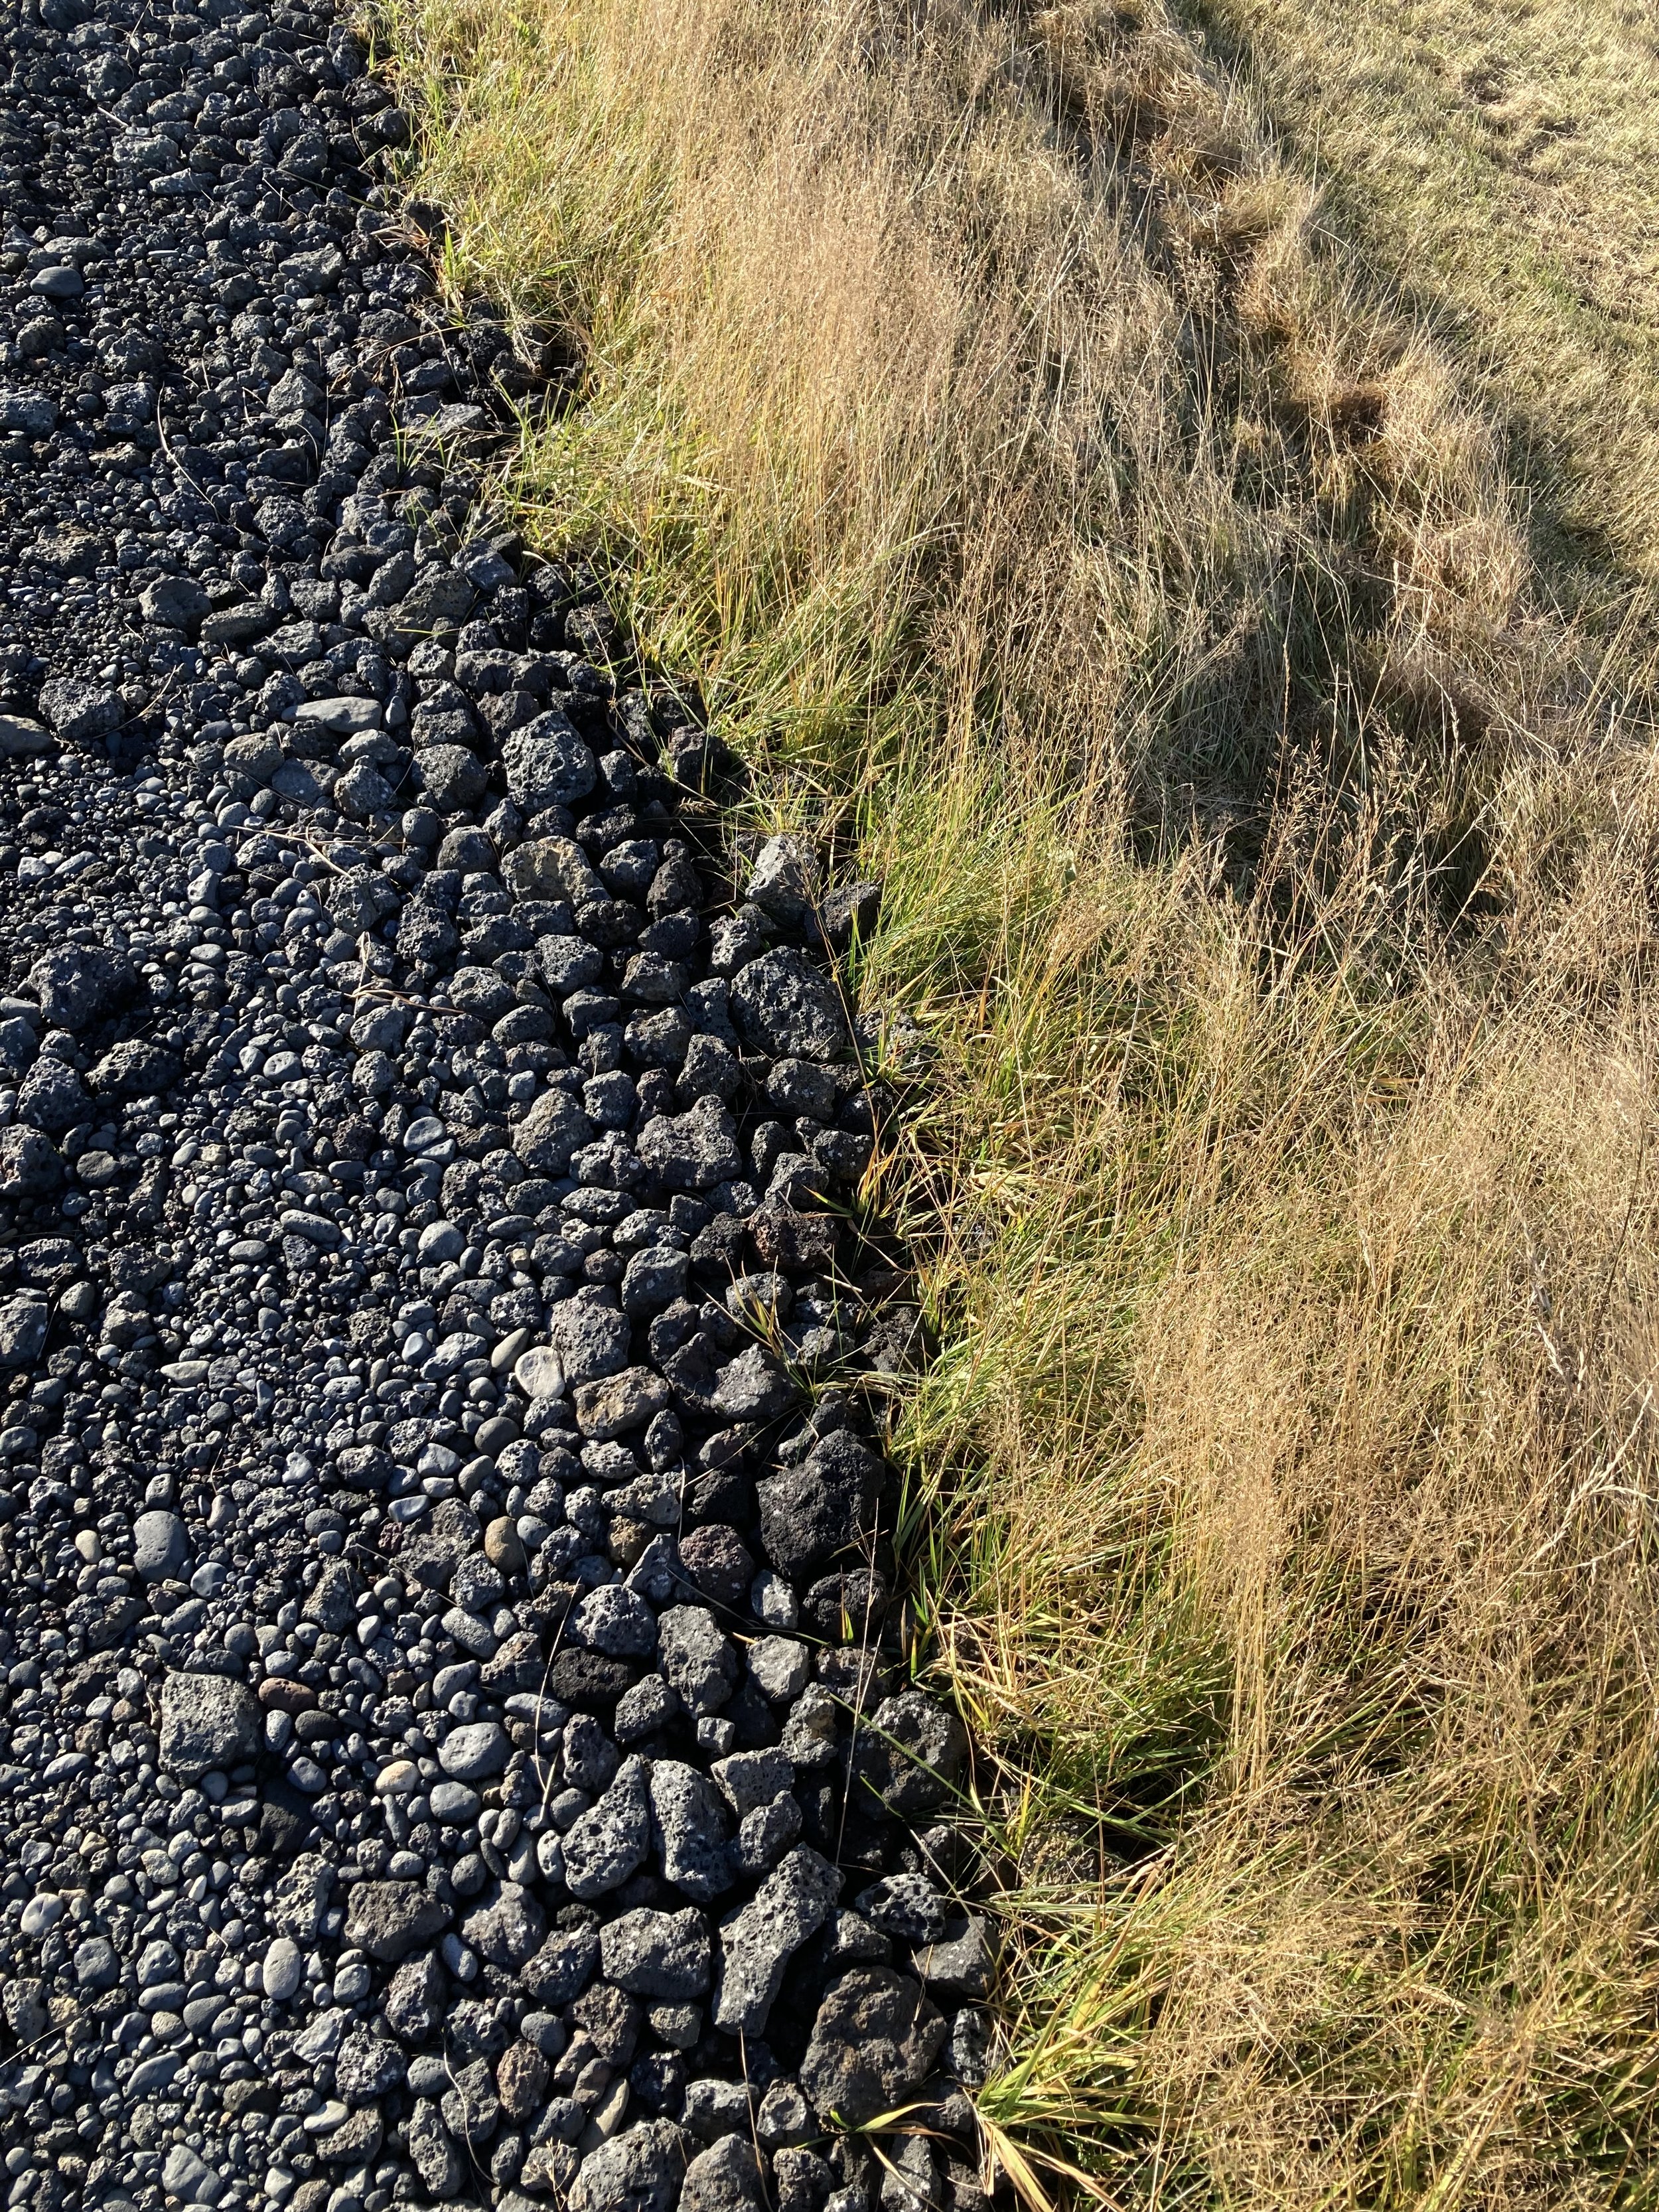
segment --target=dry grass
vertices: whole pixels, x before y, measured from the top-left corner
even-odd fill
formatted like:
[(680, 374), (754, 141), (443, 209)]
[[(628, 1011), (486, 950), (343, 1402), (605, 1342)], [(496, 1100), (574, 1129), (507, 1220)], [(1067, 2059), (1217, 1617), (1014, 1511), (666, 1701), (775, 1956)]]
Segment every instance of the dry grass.
[(1549, 552), (1589, 564), (1589, 589), (1602, 551), (1650, 582), (1656, 573), (1652, 519), (1659, 488), (1659, 79), (1650, 9), (1625, 0), (1357, 0), (1336, 9), (1309, 9), (1299, 0), (1192, 0), (1191, 14), (1240, 64), (1298, 158), (1318, 171), (1376, 260), (1453, 343), (1510, 428), (1515, 464), (1546, 490), (1559, 538)]
[(1638, 658), (1569, 629), (1542, 598), (1492, 435), (1388, 286), (1323, 246), (1310, 192), (1263, 139), (1249, 102), (1152, 9), (823, 8), (772, 0), (409, 0), (391, 35), (432, 114), (422, 181), (456, 213), (451, 275), (567, 324), (589, 362), (587, 404), (525, 441), (515, 489), (544, 541), (597, 549), (665, 665), (691, 672), (759, 771), (757, 807), (885, 874), (886, 919), (859, 979), (868, 1004), (890, 1009), (908, 1133), (872, 1193), (914, 1240), (943, 1347), (896, 1439), (917, 1475), (916, 1566), (944, 1661), (996, 1759), (987, 1808), (1011, 1863), (1008, 2064), (981, 2101), (994, 2141), (1035, 2197), (1070, 2166), (1116, 2205), (1475, 2208), (1647, 2203), (1659, 2008), (1654, 1294), (1659, 1286), (1652, 1021), (1644, 1003), (1659, 831)]

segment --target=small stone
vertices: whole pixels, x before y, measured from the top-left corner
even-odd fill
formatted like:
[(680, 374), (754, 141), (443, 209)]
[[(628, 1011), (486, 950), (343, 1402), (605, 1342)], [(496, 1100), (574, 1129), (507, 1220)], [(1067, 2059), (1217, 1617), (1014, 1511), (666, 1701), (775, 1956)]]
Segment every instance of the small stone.
[(549, 1937), (540, 1951), (525, 1963), (521, 1975), (526, 1987), (537, 2002), (551, 2008), (570, 2002), (586, 1987), (599, 1963), (599, 1938), (592, 1928), (581, 1926), (560, 1931)]
[(800, 2072), (801, 2084), (822, 2120), (834, 2115), (844, 2125), (857, 2127), (899, 2106), (927, 2078), (945, 2039), (946, 2023), (915, 1982), (887, 1966), (856, 1966), (831, 1983), (821, 2002)]
[(495, 1722), (476, 1722), (451, 1728), (439, 1748), (439, 1762), (446, 1775), (462, 1783), (474, 1782), (501, 1771), (507, 1763), (511, 1747), (502, 1729)]
[(679, 2130), (670, 2121), (659, 2119), (646, 2123), (590, 2150), (569, 2192), (569, 2212), (676, 2212), (687, 2166)]
[(967, 1735), (958, 1717), (918, 1690), (910, 1689), (883, 1701), (872, 1714), (869, 1729), (860, 1731), (855, 1749), (855, 1773), (899, 1817), (914, 1820), (936, 1808), (951, 1796), (965, 1768), (968, 1748)]
[(526, 815), (534, 815), (553, 806), (568, 805), (592, 793), (598, 777), (594, 756), (563, 714), (555, 711), (542, 714), (507, 738), (501, 750), (509, 796)]
[(738, 2133), (727, 2135), (694, 2158), (688, 2166), (678, 2204), (678, 2212), (769, 2212), (767, 2191), (754, 2148)]
[(568, 1632), (574, 1642), (613, 1657), (644, 1657), (657, 1649), (659, 1630), (657, 1620), (645, 1601), (621, 1584), (607, 1584), (592, 1591), (580, 1601), (568, 1620)]
[(262, 1987), (266, 1996), (277, 2002), (284, 2002), (295, 1996), (303, 1975), (304, 1960), (297, 1945), (287, 1936), (277, 1937), (268, 1946), (261, 1970)]
[(700, 1715), (714, 1713), (729, 1700), (741, 1669), (734, 1646), (720, 1632), (711, 1613), (700, 1607), (680, 1606), (665, 1609), (658, 1620), (661, 1671), (690, 1710)]
[(160, 1762), (168, 1771), (191, 1780), (213, 1769), (226, 1770), (253, 1756), (258, 1746), (263, 1719), (256, 1698), (245, 1683), (221, 1675), (170, 1673), (166, 1678), (161, 1699)]
[(563, 1838), (566, 1884), (573, 1896), (586, 1900), (617, 1888), (639, 1869), (647, 1856), (651, 1838), (651, 1801), (647, 1792), (647, 1772), (644, 1761), (635, 1755), (623, 1761), (612, 1784), (598, 1803), (577, 1820)]
[(668, 1405), (671, 1395), (668, 1383), (646, 1366), (632, 1366), (617, 1374), (580, 1383), (574, 1389), (573, 1399), (579, 1431), (584, 1437), (598, 1441), (611, 1441), (643, 1426)]
[(751, 2086), (744, 2081), (705, 2077), (689, 2083), (682, 2118), (686, 2130), (704, 2142), (712, 2142), (739, 2132), (746, 2137), (753, 2129), (755, 2110)]
[(383, 1963), (394, 1963), (441, 1931), (451, 1917), (447, 1907), (421, 1885), (406, 1879), (359, 1881), (350, 1891), (345, 1931), (348, 1942)]
[(792, 1057), (819, 1062), (836, 1060), (847, 1048), (848, 1036), (845, 1010), (833, 985), (793, 948), (780, 948), (750, 962), (732, 978), (730, 1001), (738, 1028), (750, 1049), (774, 1058)]
[(769, 1803), (793, 1787), (795, 1772), (792, 1763), (781, 1749), (771, 1748), (735, 1753), (717, 1760), (712, 1768), (713, 1778), (739, 1817)]
[(404, 2079), (407, 2065), (404, 2053), (373, 2025), (366, 2024), (351, 2030), (345, 2038), (335, 2063), (335, 2085), (338, 2094), (349, 2106), (360, 2106), (383, 2097)]
[(862, 1892), (854, 1901), (854, 1908), (867, 1923), (902, 1942), (911, 1945), (935, 1940), (944, 1933), (951, 1908), (925, 1875), (903, 1873), (886, 1876)]
[(527, 1568), (527, 1557), (516, 1522), (508, 1516), (500, 1516), (491, 1520), (486, 1527), (483, 1541), (486, 1556), (504, 1576), (513, 1577), (523, 1574)]
[(385, 2010), (386, 2023), (403, 2041), (414, 2045), (426, 2041), (433, 2028), (446, 1996), (444, 1977), (435, 1957), (429, 1954), (408, 1960), (399, 1966), (386, 1992)]
[(605, 1979), (634, 1995), (677, 2002), (699, 1997), (708, 1993), (712, 1976), (712, 1948), (708, 1925), (702, 1913), (692, 1908), (669, 1914), (641, 1907), (606, 1923), (601, 1932), (601, 1960)]
[(913, 1955), (916, 1972), (928, 1990), (955, 1998), (983, 1999), (989, 1994), (994, 1969), (995, 1953), (988, 1921), (983, 1916), (956, 1914), (950, 1917), (936, 1939), (919, 1945)]
[(763, 1539), (768, 1557), (779, 1573), (795, 1583), (803, 1581), (810, 1570), (860, 1547), (874, 1528), (884, 1472), (876, 1455), (844, 1430), (822, 1440), (799, 1465), (783, 1470), (757, 1486)]
[(756, 2133), (762, 2146), (769, 2151), (810, 2142), (819, 2133), (811, 2112), (799, 2084), (785, 2076), (774, 2081), (763, 2094), (757, 2117)]
[(511, 2120), (526, 2120), (534, 2118), (543, 2107), (550, 2069), (547, 2057), (526, 2040), (511, 2044), (496, 2067), (496, 2091), (503, 2111)]
[(842, 1885), (840, 1873), (806, 1845), (796, 1847), (764, 1881), (753, 1900), (721, 1927), (722, 1966), (714, 2008), (714, 2024), (728, 2032), (763, 2033), (789, 1958), (823, 1926)]
[(210, 611), (210, 601), (205, 590), (191, 578), (168, 575), (145, 587), (139, 595), (140, 611), (148, 623), (185, 631), (196, 626)]
[(468, 1916), (461, 1929), (466, 1942), (492, 1965), (507, 1971), (517, 1970), (538, 1949), (545, 1934), (545, 1918), (532, 1892), (513, 1881), (502, 1881), (486, 1905)]
[(705, 1774), (679, 1760), (659, 1759), (653, 1763), (650, 1775), (650, 1799), (655, 1833), (665, 1878), (698, 1903), (708, 1904), (732, 1887), (732, 1875), (726, 1856), (727, 1820), (720, 1798)]
[(763, 1696), (772, 1704), (791, 1704), (806, 1685), (810, 1672), (810, 1653), (807, 1646), (798, 1639), (780, 1636), (759, 1638), (748, 1648), (749, 1674)]

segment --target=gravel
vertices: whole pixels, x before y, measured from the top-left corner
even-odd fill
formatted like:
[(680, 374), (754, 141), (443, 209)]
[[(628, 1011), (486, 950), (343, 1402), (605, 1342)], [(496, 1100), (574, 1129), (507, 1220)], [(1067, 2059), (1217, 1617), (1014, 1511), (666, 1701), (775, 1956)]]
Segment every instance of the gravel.
[[(120, 0), (22, 0), (0, 32), (0, 2086), (9, 2207), (382, 2212), (396, 2203), (626, 2208), (981, 2206), (968, 2087), (986, 2078), (995, 1950), (953, 1812), (969, 1751), (956, 1717), (908, 1682), (882, 1425), (892, 1386), (896, 1257), (855, 1200), (883, 1112), (836, 961), (878, 925), (878, 887), (825, 882), (804, 844), (731, 836), (732, 763), (681, 694), (639, 661), (590, 573), (530, 556), (490, 493), (493, 458), (569, 393), (571, 370), (537, 331), (435, 302), (432, 210), (398, 205), (391, 170), (411, 126), (335, 16), (216, 0), (166, 15)], [(903, 2106), (910, 2116), (878, 2158), (852, 2129)]]

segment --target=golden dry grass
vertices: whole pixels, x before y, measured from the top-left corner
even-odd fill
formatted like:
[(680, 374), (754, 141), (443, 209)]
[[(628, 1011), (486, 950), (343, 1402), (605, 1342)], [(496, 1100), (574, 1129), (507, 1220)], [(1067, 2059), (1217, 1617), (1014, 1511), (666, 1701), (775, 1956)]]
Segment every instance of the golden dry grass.
[(388, 35), (430, 118), (422, 183), (455, 213), (450, 276), (566, 325), (588, 364), (581, 410), (526, 437), (512, 487), (542, 542), (595, 551), (664, 665), (693, 676), (757, 771), (756, 811), (885, 876), (885, 918), (858, 980), (890, 1027), (907, 1133), (869, 1192), (913, 1240), (942, 1346), (895, 1440), (916, 1480), (914, 1559), (938, 1655), (987, 1746), (986, 1811), (1009, 1869), (1006, 2065), (981, 2100), (993, 2145), (1032, 2197), (1070, 2185), (1117, 2205), (1486, 2208), (1647, 2202), (1656, 2104), (1656, 1337), (1655, 1036), (1644, 1001), (1659, 825), (1638, 637), (1570, 627), (1541, 591), (1497, 437), (1382, 270), (1334, 249), (1242, 91), (1153, 8), (818, 7), (787, 0), (406, 0)]
[(1298, 0), (1194, 0), (1191, 14), (1239, 65), (1296, 157), (1319, 175), (1378, 265), (1443, 331), (1509, 426), (1514, 464), (1543, 488), (1562, 540), (1551, 551), (1591, 564), (1605, 552), (1650, 582), (1656, 573), (1652, 520), (1659, 485), (1659, 69), (1651, 11), (1629, 0), (1358, 0), (1337, 9), (1309, 9)]

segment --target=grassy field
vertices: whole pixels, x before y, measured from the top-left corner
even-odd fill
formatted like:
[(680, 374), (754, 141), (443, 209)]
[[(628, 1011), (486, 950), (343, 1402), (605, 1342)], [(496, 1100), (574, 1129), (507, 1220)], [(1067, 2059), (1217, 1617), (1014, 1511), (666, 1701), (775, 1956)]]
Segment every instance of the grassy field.
[[(1266, 112), (1243, 43), (1298, 29), (1288, 1), (1219, 0), (1206, 36), (1156, 7), (820, 6), (784, 0), (404, 0), (386, 35), (428, 124), (420, 185), (453, 211), (450, 277), (566, 327), (586, 362), (582, 408), (526, 438), (512, 486), (539, 543), (594, 553), (663, 665), (693, 676), (757, 773), (754, 811), (885, 877), (885, 921), (859, 977), (911, 1104), (907, 1138), (870, 1191), (911, 1236), (943, 1348), (896, 1439), (918, 1487), (915, 1561), (939, 1666), (988, 1746), (986, 1812), (1007, 1870), (1006, 2064), (981, 2100), (990, 2145), (1033, 2204), (1068, 2194), (1125, 2207), (1582, 2207), (1650, 2203), (1659, 2082), (1659, 1589), (1656, 1589), (1654, 1024), (1647, 998), (1659, 831), (1641, 600), (1571, 507), (1602, 480), (1641, 540), (1641, 474), (1571, 392), (1550, 419), (1572, 466), (1528, 479), (1493, 367), (1465, 343), (1484, 295), (1379, 156), (1344, 173), (1368, 221), (1343, 230), (1315, 182), (1316, 26), (1295, 116)], [(1581, 365), (1593, 357), (1540, 281), (1509, 305)], [(1540, 543), (1570, 534), (1572, 612)], [(1558, 394), (1540, 338), (1534, 399)]]
[(1593, 603), (1603, 597), (1605, 563), (1651, 582), (1659, 569), (1653, 522), (1659, 494), (1659, 46), (1652, 12), (1630, 0), (1354, 0), (1339, 9), (1310, 9), (1300, 0), (1193, 0), (1191, 17), (1262, 103), (1291, 155), (1322, 179), (1329, 202), (1379, 270), (1440, 333), (1506, 433), (1510, 465), (1542, 494), (1543, 557), (1579, 573)]

